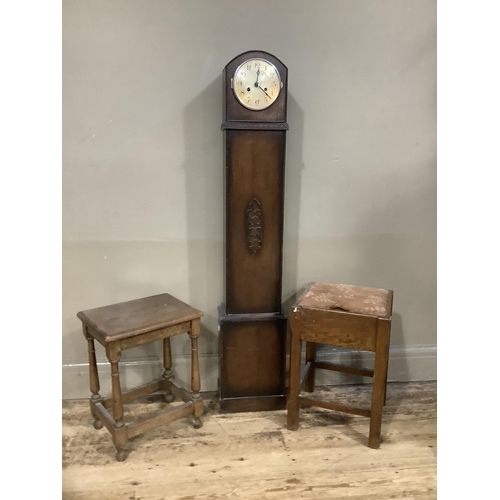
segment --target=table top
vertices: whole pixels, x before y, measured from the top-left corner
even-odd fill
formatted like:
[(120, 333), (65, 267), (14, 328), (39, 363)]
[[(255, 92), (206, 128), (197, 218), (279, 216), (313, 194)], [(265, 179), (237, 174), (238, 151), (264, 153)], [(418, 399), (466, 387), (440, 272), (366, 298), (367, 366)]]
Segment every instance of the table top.
[(78, 312), (77, 317), (85, 324), (100, 333), (109, 342), (160, 329), (196, 319), (202, 317), (204, 313), (196, 309), (168, 294), (164, 293), (152, 296)]

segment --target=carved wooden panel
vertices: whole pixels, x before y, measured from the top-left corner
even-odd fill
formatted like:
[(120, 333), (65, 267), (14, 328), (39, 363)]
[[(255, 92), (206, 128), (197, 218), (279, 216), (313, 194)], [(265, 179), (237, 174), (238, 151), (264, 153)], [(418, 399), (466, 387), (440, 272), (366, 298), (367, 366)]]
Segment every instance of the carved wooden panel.
[(250, 202), (246, 211), (247, 233), (247, 239), (248, 247), (252, 254), (255, 254), (261, 250), (263, 242), (263, 215), (261, 203), (255, 197), (251, 202)]

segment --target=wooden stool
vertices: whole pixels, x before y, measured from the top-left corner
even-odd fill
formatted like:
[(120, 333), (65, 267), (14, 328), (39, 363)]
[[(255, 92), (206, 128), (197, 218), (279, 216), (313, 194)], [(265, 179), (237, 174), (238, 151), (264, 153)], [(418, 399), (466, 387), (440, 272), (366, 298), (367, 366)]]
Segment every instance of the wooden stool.
[[(378, 448), (380, 444), (381, 422), (386, 390), (393, 295), (393, 291), (363, 287), (312, 282), (292, 308), (290, 314), (290, 326), (291, 332), (289, 396), (287, 410), (287, 427), (291, 430), (297, 430), (299, 425), (299, 404), (370, 417), (370, 426), (368, 446), (372, 448)], [(315, 368), (324, 369), (365, 376), (373, 378), (371, 410), (354, 408), (338, 404), (319, 401), (300, 396), (300, 390), (303, 384), (305, 392), (314, 392)], [(375, 361), (374, 370), (362, 369), (316, 361), (315, 356), (316, 343), (332, 345), (375, 352)], [(306, 341), (306, 364), (301, 378), (301, 340)]]
[[(203, 413), (203, 403), (200, 394), (200, 383), (197, 341), (200, 331), (200, 319), (203, 313), (182, 302), (167, 293), (79, 312), (76, 316), (83, 322), (83, 332), (88, 344), (90, 385), (91, 392), (90, 407), (95, 429), (101, 429), (103, 424), (111, 434), (117, 451), (116, 460), (123, 461), (126, 457), (125, 445), (128, 439), (144, 432), (193, 414), (192, 420), (195, 428), (201, 427), (200, 417)], [(118, 364), (123, 350), (155, 341), (163, 338), (163, 354), (164, 372), (161, 379), (122, 394), (120, 385)], [(160, 390), (164, 390), (166, 402), (170, 403), (177, 397), (184, 401), (182, 405), (175, 407), (156, 417), (136, 424), (123, 424), (123, 403)], [(192, 360), (191, 371), (191, 394), (175, 383), (172, 367), (170, 337), (186, 332), (190, 335)], [(104, 400), (99, 393), (100, 387), (94, 345), (94, 339), (105, 347), (108, 360), (111, 364), (112, 386), (112, 396)], [(112, 408), (112, 417), (109, 412), (108, 408)]]

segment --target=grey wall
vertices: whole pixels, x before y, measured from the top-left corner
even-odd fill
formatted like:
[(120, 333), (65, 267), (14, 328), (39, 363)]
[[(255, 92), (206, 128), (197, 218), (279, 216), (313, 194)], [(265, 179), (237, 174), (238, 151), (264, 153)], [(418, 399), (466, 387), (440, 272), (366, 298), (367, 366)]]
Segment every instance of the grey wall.
[[(297, 291), (311, 281), (329, 281), (394, 289), (395, 294), (390, 377), (394, 380), (435, 378), (436, 336), (436, 5), (434, 0), (244, 1), (64, 0), (63, 11), (63, 397), (86, 397), (86, 347), (76, 313), (80, 310), (168, 291), (205, 312), (200, 348), (203, 390), (215, 390), (217, 371), (217, 307), (222, 301), (223, 185), (221, 115), (221, 70), (229, 60), (245, 50), (260, 49), (273, 53), (289, 67), (289, 130), (287, 147), (283, 297), (287, 306)], [(125, 386), (157, 373), (162, 346), (149, 345), (124, 353)], [(178, 377), (187, 380), (188, 338), (177, 337), (172, 348), (178, 360)], [(105, 361), (103, 349), (98, 350), (99, 361)]]

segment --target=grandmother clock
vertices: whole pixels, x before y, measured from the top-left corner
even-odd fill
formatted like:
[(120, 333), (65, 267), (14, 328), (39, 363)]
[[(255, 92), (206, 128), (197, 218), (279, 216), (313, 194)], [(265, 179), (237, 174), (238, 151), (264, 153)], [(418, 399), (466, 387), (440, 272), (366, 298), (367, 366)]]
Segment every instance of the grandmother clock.
[(271, 410), (285, 408), (286, 319), (281, 308), (285, 146), (288, 72), (286, 66), (271, 54), (260, 51), (251, 51), (239, 55), (227, 64), (223, 71), (223, 124), (225, 163), (224, 171), (225, 197), (225, 249), (224, 302), (219, 311), (219, 343), (220, 366), (219, 389), (221, 411), (231, 412)]

